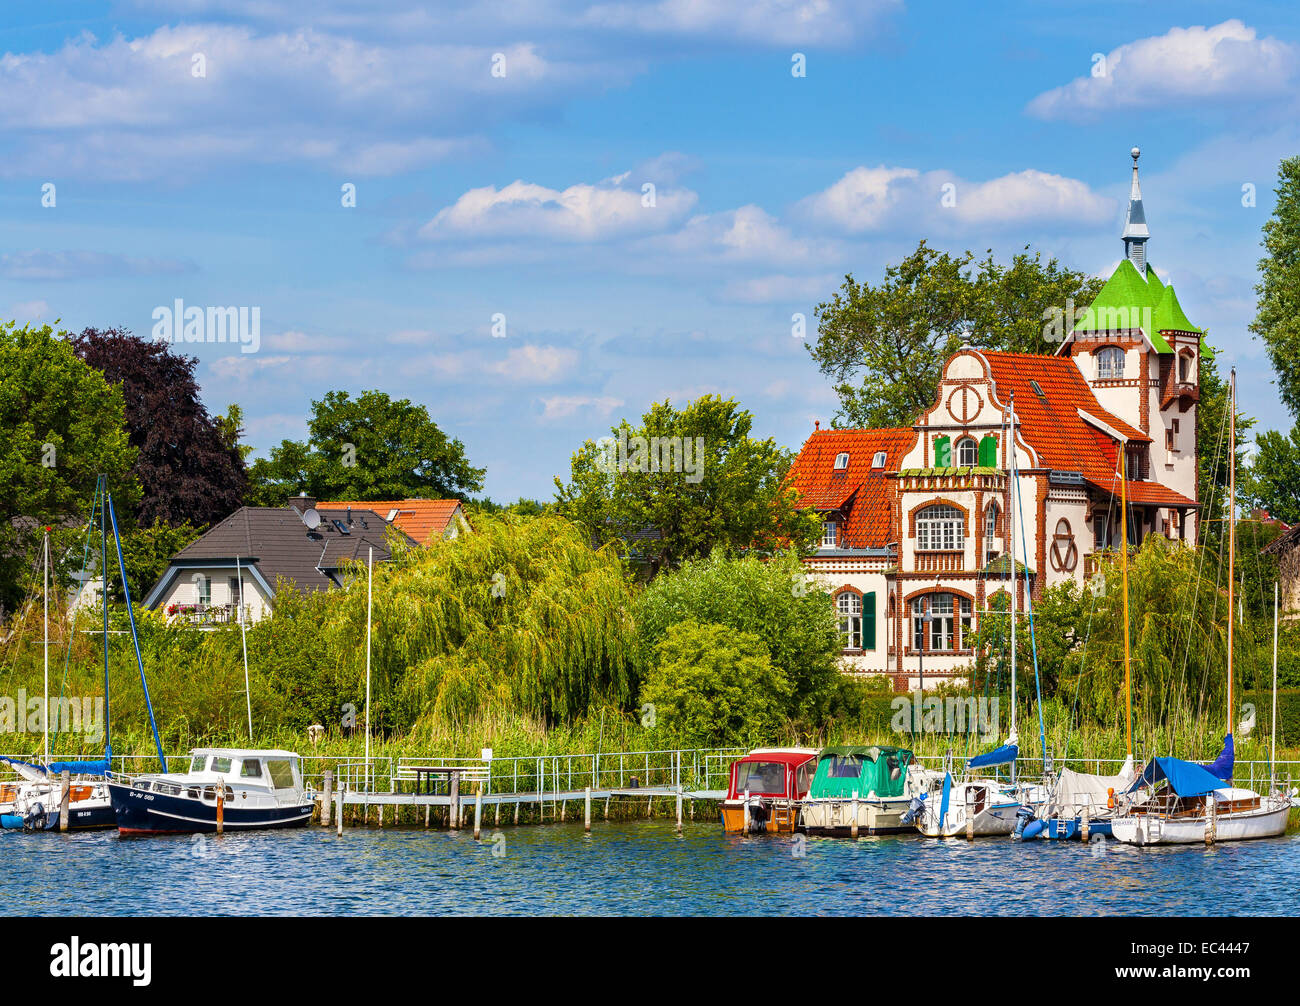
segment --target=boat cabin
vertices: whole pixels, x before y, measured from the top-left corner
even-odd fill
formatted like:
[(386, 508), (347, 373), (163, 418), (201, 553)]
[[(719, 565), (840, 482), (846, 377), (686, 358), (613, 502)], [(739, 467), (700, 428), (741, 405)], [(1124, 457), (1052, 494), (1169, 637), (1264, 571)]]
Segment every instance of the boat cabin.
[(775, 797), (797, 800), (805, 797), (812, 779), (817, 753), (812, 749), (756, 749), (735, 762), (731, 766), (727, 800), (743, 798), (747, 792), (753, 797)]
[(818, 755), (816, 770), (808, 795), (809, 799), (841, 798), (850, 799), (856, 794), (860, 798), (875, 797), (879, 798), (903, 796), (908, 768), (914, 761), (913, 752), (901, 747), (877, 746), (840, 746), (824, 748)]

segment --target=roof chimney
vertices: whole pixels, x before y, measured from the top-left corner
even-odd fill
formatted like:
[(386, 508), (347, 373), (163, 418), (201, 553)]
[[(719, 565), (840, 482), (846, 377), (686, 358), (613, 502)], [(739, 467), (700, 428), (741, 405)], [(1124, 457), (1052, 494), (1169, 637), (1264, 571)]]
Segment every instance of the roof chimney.
[(296, 510), (300, 515), (309, 509), (314, 508), (317, 501), (314, 497), (308, 496), (304, 490), (296, 496), (291, 497), (288, 501), (288, 506)]
[(815, 426), (815, 431), (818, 431), (820, 428), (820, 420), (816, 418), (814, 422)]

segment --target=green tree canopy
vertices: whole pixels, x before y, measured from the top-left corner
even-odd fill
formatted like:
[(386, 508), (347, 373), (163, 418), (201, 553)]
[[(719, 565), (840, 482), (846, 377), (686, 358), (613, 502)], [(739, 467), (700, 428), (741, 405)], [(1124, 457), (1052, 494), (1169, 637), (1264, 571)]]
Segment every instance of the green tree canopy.
[(394, 400), (381, 391), (366, 391), (354, 400), (344, 391), (330, 391), (322, 400), (313, 402), (307, 442), (285, 440), (271, 449), (269, 458), (257, 459), (250, 471), (252, 485), (248, 499), (252, 505), (278, 506), (303, 490), (316, 499), (380, 500), (418, 497), (457, 498), (481, 489), (485, 470), (470, 465), (461, 442), (447, 437), (423, 407), (406, 399)]
[(753, 417), (733, 400), (707, 395), (678, 411), (667, 401), (653, 405), (635, 428), (624, 419), (601, 443), (589, 440), (572, 456), (570, 484), (555, 480), (558, 512), (585, 525), (596, 544), (618, 541), (636, 559), (655, 571), (708, 554), (715, 548), (811, 548), (817, 531), (815, 514), (794, 508), (795, 495), (783, 482), (792, 458), (770, 438), (759, 440), (751, 436)]
[(882, 282), (876, 287), (847, 275), (839, 291), (817, 308), (818, 334), (816, 343), (808, 348), (823, 374), (833, 379), (841, 403), (836, 423), (853, 427), (906, 426), (933, 404), (942, 362), (961, 345), (962, 333), (969, 332), (972, 345), (993, 349), (1043, 353), (1054, 351), (1049, 320), (1073, 305), (1080, 310), (1092, 301), (1102, 284), (1098, 279), (1060, 266), (1055, 258), (1043, 262), (1039, 253), (1020, 252), (1007, 267), (995, 262), (991, 252), (977, 264), (971, 251), (955, 256), (934, 250), (924, 240), (900, 264), (887, 266)]
[[(0, 608), (13, 608), (36, 572), (42, 525), (76, 524), (88, 518), (98, 474), (107, 474), (120, 519), (134, 512), (141, 490), (130, 472), (135, 458), (124, 423), (124, 405), (121, 391), (111, 386), (100, 372), (80, 360), (67, 340), (48, 326), (36, 328), (0, 321), (0, 428), (6, 432), (0, 447)], [(65, 549), (57, 548), (55, 558), (61, 558)]]
[(1281, 399), (1295, 418), (1300, 418), (1300, 156), (1284, 159), (1280, 164), (1274, 211), (1263, 227), (1263, 245), (1266, 255), (1259, 263), (1260, 281), (1256, 287), (1257, 299), (1256, 316), (1250, 327), (1255, 336), (1263, 340), (1273, 366)]
[(1256, 437), (1256, 451), (1239, 482), (1239, 491), (1243, 502), (1250, 506), (1265, 509), (1271, 516), (1290, 524), (1300, 523), (1300, 423), (1296, 423), (1288, 434), (1267, 430)]
[(748, 747), (770, 742), (787, 731), (784, 714), (791, 691), (783, 673), (772, 665), (766, 645), (758, 636), (721, 625), (683, 621), (671, 626), (656, 648), (655, 660), (641, 690), (641, 703), (654, 709), (654, 729), (664, 732), (673, 746), (711, 748), (733, 745)]
[(765, 561), (753, 556), (735, 557), (718, 550), (705, 559), (688, 561), (678, 569), (659, 576), (647, 586), (638, 607), (639, 660), (641, 667), (652, 667), (657, 646), (675, 623), (689, 621), (727, 626), (737, 632), (749, 633), (764, 641), (773, 665), (790, 685), (789, 704), (782, 713), (809, 725), (821, 718), (838, 682), (837, 660), (842, 647), (830, 597), (825, 591), (809, 586), (803, 565), (794, 551), (782, 552)]
[[(622, 561), (612, 549), (592, 550), (581, 528), (559, 517), (478, 516), (473, 534), (399, 551), (394, 560), (374, 567), (373, 673), (376, 724), (383, 729), (406, 729), (413, 725), (462, 720), (480, 714), (527, 715), (553, 722), (578, 717), (603, 700), (625, 706), (632, 700), (635, 640), (629, 612), (632, 597)], [(330, 608), (326, 635), (352, 674), (354, 703), (363, 693), (364, 648), (356, 645), (366, 634), (366, 582), (362, 569)]]

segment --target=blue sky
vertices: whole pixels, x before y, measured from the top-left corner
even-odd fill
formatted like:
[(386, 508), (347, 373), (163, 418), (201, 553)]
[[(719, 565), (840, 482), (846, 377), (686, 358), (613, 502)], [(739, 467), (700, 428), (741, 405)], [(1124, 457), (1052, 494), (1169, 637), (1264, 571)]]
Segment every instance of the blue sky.
[[(259, 306), (262, 344), (255, 354), (230, 345), (193, 345), (205, 402), (214, 413), (237, 401), (259, 453), (285, 437), (303, 438), (310, 402), (332, 389), (379, 389), (420, 402), (487, 473), (492, 498), (549, 497), (574, 448), (666, 396), (680, 404), (709, 391), (737, 397), (755, 416), (755, 432), (795, 449), (836, 400), (790, 323), (833, 293), (846, 271), (871, 281), (924, 237), (941, 248), (1010, 255), (1027, 244), (1082, 270), (1107, 275), (1118, 260), (1131, 145), (1140, 144), (1151, 262), (1176, 285), (1184, 309), (1238, 369), (1242, 404), (1265, 428), (1288, 426), (1261, 346), (1250, 337), (1260, 230), (1272, 207), (1277, 161), (1300, 152), (1300, 16), (1290, 3), (1008, 3), (994, 16), (974, 5), (909, 2), (528, 0), (474, 5), (270, 0), (129, 0), (102, 3), (10, 2), (0, 34), (0, 316), (80, 328), (121, 324), (147, 337), (158, 305)], [(344, 184), (356, 186), (356, 207), (340, 205)], [(794, 54), (804, 54), (806, 77), (791, 74)], [(55, 185), (55, 206), (42, 206), (44, 184)], [(505, 337), (493, 337), (493, 316), (505, 315)], [(949, 182), (957, 205), (939, 204)]]

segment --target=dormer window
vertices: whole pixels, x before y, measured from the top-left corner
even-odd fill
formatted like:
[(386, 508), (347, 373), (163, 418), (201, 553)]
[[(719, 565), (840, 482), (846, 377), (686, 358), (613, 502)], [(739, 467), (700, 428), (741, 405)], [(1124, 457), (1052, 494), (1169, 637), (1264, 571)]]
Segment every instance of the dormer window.
[(837, 454), (834, 465), (834, 470), (839, 471), (846, 470), (848, 466), (850, 456), (848, 452), (842, 452)]
[(977, 441), (970, 437), (964, 437), (957, 442), (958, 465), (962, 467), (972, 467), (979, 464), (979, 453)]
[(887, 453), (884, 451), (879, 451), (874, 454), (872, 465), (872, 469), (883, 469), (887, 462)]
[(1119, 379), (1124, 376), (1125, 362), (1125, 351), (1118, 347), (1107, 347), (1100, 350), (1097, 356), (1097, 380)]
[(837, 546), (837, 522), (832, 520), (823, 521), (822, 530), (821, 548), (833, 548)]

